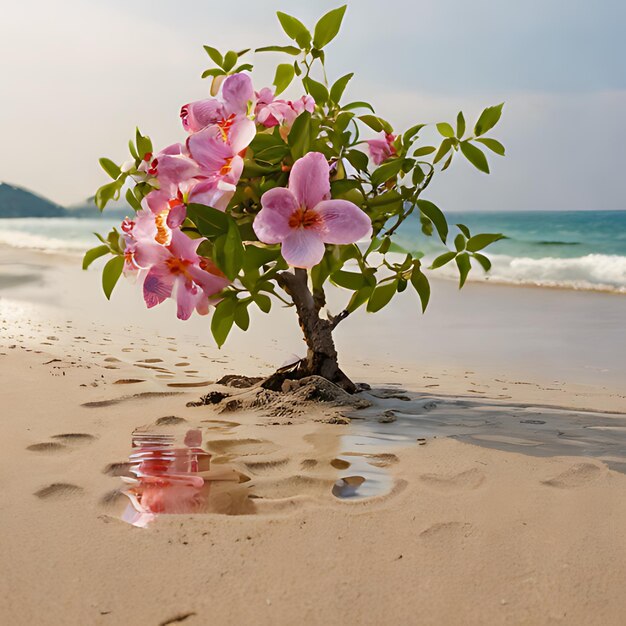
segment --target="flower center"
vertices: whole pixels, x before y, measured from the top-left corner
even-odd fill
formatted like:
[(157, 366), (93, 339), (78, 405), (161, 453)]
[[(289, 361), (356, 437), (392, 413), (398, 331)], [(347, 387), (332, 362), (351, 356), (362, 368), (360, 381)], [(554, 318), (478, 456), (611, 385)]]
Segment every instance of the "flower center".
[(190, 264), (191, 266), (191, 261), (175, 257), (171, 257), (165, 261), (165, 263), (171, 273), (175, 275), (181, 275), (190, 280), (191, 280), (191, 276), (189, 274), (187, 269)]
[(171, 241), (171, 231), (166, 222), (169, 210), (164, 210), (155, 216), (155, 224), (157, 229), (157, 233), (155, 236), (155, 240), (159, 243), (163, 245), (169, 245)]
[(300, 207), (293, 212), (289, 219), (288, 223), (290, 228), (310, 228), (318, 226), (322, 223), (322, 219), (317, 212), (301, 207)]
[(218, 122), (217, 125), (221, 133), (221, 137), (224, 143), (226, 143), (228, 139), (228, 135), (234, 123), (235, 118), (235, 114), (231, 114), (228, 118), (223, 119)]
[(226, 159), (223, 166), (221, 167), (220, 171), (220, 175), (225, 176), (231, 171), (232, 167), (232, 162), (233, 158), (232, 157)]

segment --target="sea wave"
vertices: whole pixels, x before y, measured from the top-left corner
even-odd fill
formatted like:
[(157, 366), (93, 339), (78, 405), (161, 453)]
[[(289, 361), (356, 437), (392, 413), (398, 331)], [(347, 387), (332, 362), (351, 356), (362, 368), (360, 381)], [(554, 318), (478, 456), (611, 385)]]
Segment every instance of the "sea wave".
[[(469, 279), (475, 281), (486, 281), (510, 284), (563, 288), (581, 290), (605, 291), (626, 294), (626, 257), (615, 255), (589, 254), (584, 256), (569, 258), (545, 257), (541, 258), (517, 257), (502, 255), (488, 255), (492, 263), (492, 270), (486, 275), (478, 268), (471, 272)], [(452, 263), (436, 271), (449, 278), (458, 276), (458, 272)]]
[(93, 247), (93, 243), (89, 243), (79, 240), (65, 240), (44, 235), (20, 232), (18, 237), (15, 231), (8, 231), (0, 230), (0, 244), (22, 249), (32, 249), (47, 252), (83, 252), (89, 247)]

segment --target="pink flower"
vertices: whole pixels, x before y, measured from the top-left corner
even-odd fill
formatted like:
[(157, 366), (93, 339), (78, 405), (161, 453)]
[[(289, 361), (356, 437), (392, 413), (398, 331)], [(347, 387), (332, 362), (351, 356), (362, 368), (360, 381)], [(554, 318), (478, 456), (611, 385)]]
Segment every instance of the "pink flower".
[(172, 184), (177, 185), (186, 181), (198, 175), (199, 171), (198, 164), (191, 159), (188, 151), (183, 144), (177, 143), (169, 146), (162, 150), (154, 156), (150, 153), (144, 155), (142, 162), (137, 169), (144, 172), (150, 177), (157, 178), (161, 186)]
[(200, 168), (199, 181), (190, 191), (188, 200), (225, 210), (235, 190), (243, 169), (243, 159), (241, 155), (257, 133), (255, 123), (243, 116), (232, 115), (225, 120), (207, 127), (191, 135), (187, 141), (189, 152)]
[(171, 240), (167, 247), (139, 241), (134, 254), (135, 262), (141, 267), (149, 267), (143, 286), (144, 299), (149, 309), (170, 297), (175, 297), (178, 305), (177, 315), (179, 319), (187, 320), (195, 308), (199, 314), (208, 314), (209, 300), (227, 286), (229, 282), (212, 262), (199, 256), (196, 251), (203, 238), (191, 239), (178, 229), (172, 229)]
[(379, 165), (388, 158), (397, 154), (396, 150), (393, 144), (396, 138), (395, 135), (381, 131), (381, 138), (366, 141), (368, 145), (371, 158), (375, 165)]
[(242, 72), (230, 76), (224, 80), (221, 90), (221, 98), (212, 98), (194, 102), (184, 105), (181, 109), (180, 115), (184, 129), (192, 133), (197, 132), (210, 125), (219, 123), (233, 115), (246, 115), (248, 110), (248, 103), (254, 100), (254, 91), (250, 77)]
[(345, 200), (330, 199), (329, 165), (324, 155), (313, 151), (300, 159), (292, 166), (288, 188), (274, 188), (264, 193), (261, 199), (262, 209), (255, 218), (253, 228), (260, 241), (269, 244), (282, 243), (282, 256), (292, 267), (311, 268), (320, 262), (325, 252), (325, 243), (336, 244), (352, 244), (371, 233), (371, 220), (357, 205)]
[(288, 101), (274, 98), (273, 92), (268, 88), (263, 88), (257, 95), (257, 103), (255, 109), (255, 118), (258, 123), (266, 127), (272, 127), (280, 125), (290, 129), (293, 123), (298, 116), (305, 111), (313, 113), (315, 109), (315, 102), (310, 95), (306, 95), (295, 101)]

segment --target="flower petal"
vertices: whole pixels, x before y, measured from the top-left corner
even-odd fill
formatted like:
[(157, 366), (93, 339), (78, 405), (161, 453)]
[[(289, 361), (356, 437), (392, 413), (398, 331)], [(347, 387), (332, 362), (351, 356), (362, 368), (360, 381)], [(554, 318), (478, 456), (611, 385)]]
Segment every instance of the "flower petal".
[(231, 283), (225, 276), (206, 271), (197, 266), (193, 265), (188, 267), (187, 271), (197, 285), (199, 285), (207, 297), (213, 296), (221, 291)]
[(143, 286), (143, 292), (144, 300), (148, 308), (151, 308), (162, 302), (171, 296), (174, 283), (174, 276), (159, 265), (150, 269), (145, 278)]
[(230, 76), (225, 80), (222, 86), (222, 97), (226, 106), (228, 113), (245, 114), (247, 111), (249, 101), (253, 100), (254, 96), (254, 91), (252, 82), (249, 76), (243, 73), (238, 73)]
[(352, 202), (339, 199), (321, 201), (314, 210), (322, 219), (322, 224), (316, 228), (323, 242), (333, 244), (348, 244), (357, 242), (371, 233), (371, 221), (368, 215)]
[(198, 256), (196, 252), (197, 248), (205, 239), (201, 238), (192, 239), (178, 229), (172, 230), (171, 242), (169, 246), (172, 255), (177, 258), (194, 262), (194, 263), (198, 261)]
[(296, 161), (292, 168), (288, 186), (295, 196), (300, 206), (307, 208), (313, 208), (320, 202), (330, 197), (329, 166), (325, 156), (318, 152), (310, 152), (303, 157)]
[(189, 132), (196, 132), (209, 125), (216, 123), (225, 117), (224, 105), (216, 99), (211, 98), (190, 103), (185, 105), (181, 108), (180, 115), (184, 128)]
[(289, 189), (277, 187), (270, 190), (263, 194), (261, 201), (262, 209), (257, 215), (253, 223), (253, 228), (260, 241), (270, 244), (281, 242), (293, 232), (292, 228), (289, 224), (289, 220), (298, 207), (297, 199)]
[(299, 228), (292, 231), (290, 235), (282, 242), (281, 252), (284, 259), (291, 266), (302, 268), (311, 268), (316, 265), (321, 261), (325, 251), (325, 246), (319, 234), (316, 230), (310, 229)]
[(182, 320), (188, 320), (195, 308), (201, 292), (192, 282), (181, 279), (177, 279), (176, 284), (177, 317)]

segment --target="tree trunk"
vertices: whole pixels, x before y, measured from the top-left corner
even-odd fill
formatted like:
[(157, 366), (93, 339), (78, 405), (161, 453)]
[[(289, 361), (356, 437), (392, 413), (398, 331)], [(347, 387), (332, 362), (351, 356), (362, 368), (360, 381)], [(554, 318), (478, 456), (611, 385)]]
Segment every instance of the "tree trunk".
[(299, 379), (307, 376), (318, 375), (334, 383), (349, 393), (353, 393), (357, 390), (355, 385), (339, 368), (337, 354), (332, 335), (333, 323), (326, 319), (320, 318), (319, 311), (323, 303), (323, 297), (318, 294), (314, 297), (308, 286), (308, 278), (306, 270), (300, 269), (295, 269), (294, 273), (282, 272), (278, 275), (278, 283), (291, 298), (295, 305), (299, 321), (307, 347), (307, 356), (293, 368), (287, 371), (279, 371), (264, 382), (263, 386), (270, 389), (280, 389), (285, 379)]

